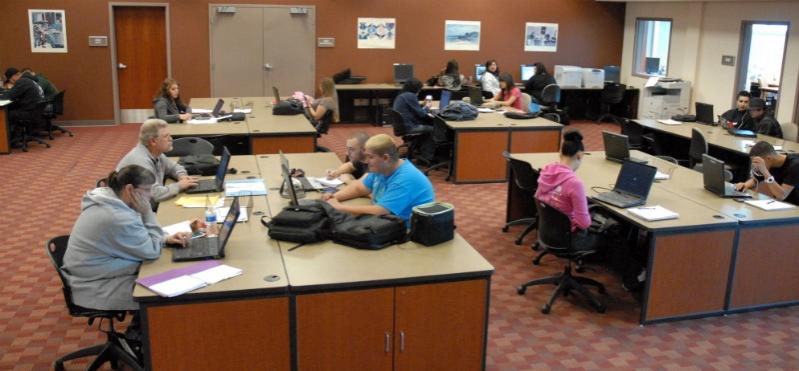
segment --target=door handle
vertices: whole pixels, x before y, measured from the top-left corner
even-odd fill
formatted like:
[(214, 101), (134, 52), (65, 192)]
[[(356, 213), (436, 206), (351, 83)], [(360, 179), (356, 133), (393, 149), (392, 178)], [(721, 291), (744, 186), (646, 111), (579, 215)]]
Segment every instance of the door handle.
[(122, 70), (127, 68), (127, 65), (126, 65), (122, 63), (118, 63), (118, 69)]
[(271, 64), (267, 63), (265, 64), (264, 65), (264, 69), (266, 70), (270, 70), (274, 67)]
[(387, 330), (385, 333), (385, 341), (384, 345), (385, 349), (385, 353), (389, 353), (391, 348), (390, 349), (391, 336), (389, 332)]
[(400, 352), (404, 352), (405, 348), (405, 335), (404, 331), (400, 331)]

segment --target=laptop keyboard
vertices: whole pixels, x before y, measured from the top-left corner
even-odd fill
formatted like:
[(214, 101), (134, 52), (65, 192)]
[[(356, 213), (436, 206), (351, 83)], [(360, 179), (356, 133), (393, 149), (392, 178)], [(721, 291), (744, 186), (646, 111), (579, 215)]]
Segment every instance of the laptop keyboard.
[(617, 192), (606, 192), (598, 194), (595, 198), (614, 205), (620, 207), (625, 207), (640, 203), (640, 199), (639, 198), (627, 195)]
[(185, 248), (189, 256), (207, 256), (214, 255), (217, 243), (216, 244), (217, 238), (197, 238), (199, 239), (189, 240), (188, 244)]
[(216, 191), (216, 179), (204, 179), (198, 181), (198, 186), (194, 187), (187, 190), (188, 193), (205, 192), (212, 191)]

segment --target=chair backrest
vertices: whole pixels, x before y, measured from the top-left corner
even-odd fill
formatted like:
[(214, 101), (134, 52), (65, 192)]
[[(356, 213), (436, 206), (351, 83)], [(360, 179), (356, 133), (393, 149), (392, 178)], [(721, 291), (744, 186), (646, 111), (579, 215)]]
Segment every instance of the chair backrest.
[(623, 99), (626, 89), (626, 85), (617, 83), (606, 83), (603, 88), (601, 95), (601, 102), (608, 104), (616, 104), (620, 103)]
[(173, 150), (165, 154), (168, 156), (182, 156), (193, 155), (212, 154), (214, 148), (213, 144), (203, 138), (195, 137), (185, 137), (174, 140), (173, 145)]
[(798, 140), (797, 135), (798, 127), (797, 129), (797, 124), (789, 122), (784, 122), (780, 124), (783, 134), (783, 139), (792, 141), (796, 142)]
[(525, 93), (522, 93), (521, 97), (522, 103), (522, 109), (525, 113), (530, 111), (529, 107), (532, 100), (532, 98), (529, 94)]
[(628, 136), (629, 144), (634, 147), (639, 147), (643, 145), (643, 126), (633, 121), (624, 118), (620, 118), (622, 123), (621, 130), (621, 134)]
[(708, 153), (708, 145), (706, 140), (703, 134), (697, 128), (692, 128), (692, 134), (689, 151), (689, 158), (695, 163), (702, 163), (702, 155)]
[(53, 97), (51, 101), (52, 105), (52, 113), (57, 116), (63, 114), (64, 107), (63, 102), (65, 91), (66, 90), (63, 90), (59, 92), (54, 96)]
[(555, 84), (549, 84), (543, 88), (541, 94), (542, 102), (546, 105), (556, 104), (560, 102), (561, 96), (561, 90), (559, 85)]
[(437, 145), (454, 142), (454, 134), (449, 130), (447, 125), (444, 119), (437, 115), (435, 115), (433, 119), (433, 140)]
[(316, 125), (315, 123), (315, 128), (318, 134), (327, 134), (329, 130), (333, 117), (333, 110), (327, 110), (321, 119), (317, 120)]
[(536, 204), (538, 212), (538, 237), (541, 244), (554, 253), (558, 251), (565, 252), (571, 249), (571, 222), (568, 216), (564, 214), (555, 208), (548, 205), (537, 199)]
[(402, 137), (402, 136), (406, 135), (407, 131), (404, 121), (404, 117), (400, 113), (393, 109), (387, 107), (386, 111), (388, 112), (388, 119), (392, 126), (393, 130), (393, 134), (398, 137)]
[(71, 289), (62, 269), (64, 256), (68, 247), (69, 235), (64, 235), (51, 238), (46, 245), (46, 251), (62, 283), (62, 290), (67, 307), (71, 315), (78, 315), (80, 312), (79, 307), (73, 303), (71, 293)]
[(517, 187), (523, 190), (534, 194), (538, 187), (538, 182), (539, 172), (531, 166), (531, 164), (527, 162), (512, 158), (507, 151), (503, 151), (502, 155), (507, 161), (513, 172), (513, 180)]

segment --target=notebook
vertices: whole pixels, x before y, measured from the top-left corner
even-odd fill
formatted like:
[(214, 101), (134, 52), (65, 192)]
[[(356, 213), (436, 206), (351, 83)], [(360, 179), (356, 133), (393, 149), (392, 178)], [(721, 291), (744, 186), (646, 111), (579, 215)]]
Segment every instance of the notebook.
[(632, 215), (641, 219), (648, 221), (655, 221), (664, 220), (675, 219), (679, 218), (679, 214), (673, 211), (666, 209), (659, 205), (653, 206), (645, 206), (628, 208), (627, 211)]
[(794, 208), (797, 206), (795, 205), (775, 200), (771, 200), (765, 199), (767, 200), (748, 200), (744, 203), (754, 206), (763, 210), (770, 211), (782, 210)]
[(204, 287), (242, 274), (242, 270), (227, 265), (221, 264), (217, 261), (206, 261), (175, 269), (151, 276), (138, 279), (136, 282), (158, 294), (165, 297), (172, 297)]

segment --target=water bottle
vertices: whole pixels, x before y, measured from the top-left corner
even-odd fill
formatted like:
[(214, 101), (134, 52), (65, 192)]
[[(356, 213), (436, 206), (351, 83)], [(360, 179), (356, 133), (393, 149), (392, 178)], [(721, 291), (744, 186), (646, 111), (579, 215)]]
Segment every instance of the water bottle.
[(216, 226), (217, 228), (216, 222), (217, 222), (216, 218), (216, 214), (212, 206), (210, 204), (205, 211), (206, 235), (211, 236), (216, 235)]

